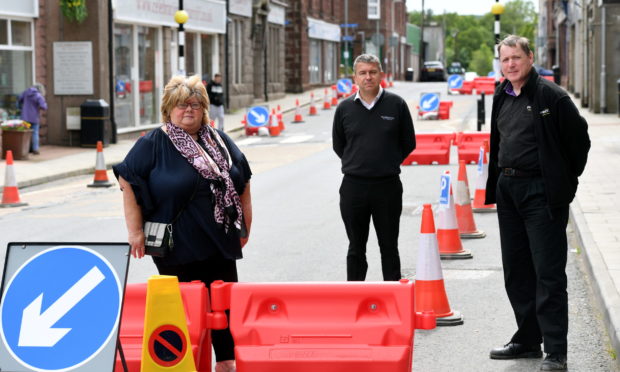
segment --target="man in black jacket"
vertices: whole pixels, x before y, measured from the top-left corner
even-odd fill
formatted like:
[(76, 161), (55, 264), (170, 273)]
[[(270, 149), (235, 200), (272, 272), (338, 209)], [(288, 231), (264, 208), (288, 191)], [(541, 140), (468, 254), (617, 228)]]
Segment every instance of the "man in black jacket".
[(375, 55), (362, 54), (356, 58), (354, 64), (355, 82), (360, 87), (357, 94), (341, 102), (336, 109), (333, 125), (333, 149), (342, 161), (343, 180), (340, 189), (340, 210), (349, 241), (347, 260), (347, 280), (352, 281), (364, 281), (367, 273), (366, 248), (371, 216), (376, 231), (381, 254), (381, 263), (384, 280), (401, 280), (401, 271), (398, 247), (399, 224), (402, 207), (402, 184), (400, 180), (400, 164), (415, 148), (415, 137), (412, 119), (406, 103), (401, 97), (383, 90), (380, 85), (383, 75), (380, 62)]
[(209, 98), (210, 103), (209, 112), (209, 116), (211, 120), (217, 120), (217, 128), (223, 131), (224, 129), (224, 98), (222, 82), (222, 77), (220, 73), (216, 73), (211, 81), (207, 85), (207, 91)]
[(493, 101), (491, 124), (491, 146), (486, 196), (486, 204), (497, 203), (505, 287), (516, 318), (518, 329), (508, 344), (492, 350), (489, 356), (493, 359), (537, 358), (542, 357), (541, 342), (547, 355), (541, 366), (542, 371), (563, 371), (567, 369), (567, 357), (568, 305), (566, 268), (567, 258), (567, 241), (566, 230), (570, 203), (574, 198), (578, 182), (577, 178), (584, 170), (590, 145), (586, 123), (565, 91), (553, 83), (538, 76), (533, 66), (533, 54), (526, 38), (510, 35), (500, 42), (498, 49), (502, 72), (506, 79), (496, 89)]

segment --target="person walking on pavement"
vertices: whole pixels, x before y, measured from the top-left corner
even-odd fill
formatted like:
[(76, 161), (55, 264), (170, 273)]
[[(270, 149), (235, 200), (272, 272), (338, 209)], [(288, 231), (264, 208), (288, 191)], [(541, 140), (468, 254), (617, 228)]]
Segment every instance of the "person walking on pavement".
[(343, 178), (340, 190), (340, 209), (349, 242), (347, 257), (347, 281), (364, 281), (367, 273), (366, 247), (371, 216), (376, 232), (380, 249), (382, 270), (384, 281), (394, 281), (401, 279), (401, 270), (398, 243), (400, 214), (402, 210), (402, 184), (400, 180), (400, 164), (415, 148), (415, 136), (413, 122), (406, 102), (397, 95), (383, 90), (380, 85), (384, 74), (379, 60), (375, 55), (363, 54), (354, 59), (354, 78), (359, 90), (356, 95), (342, 101), (337, 107), (333, 122), (333, 150), (341, 158)]
[(31, 129), (33, 130), (31, 143), (30, 146), (30, 152), (36, 155), (39, 154), (40, 147), (39, 142), (40, 120), (40, 110), (47, 110), (47, 104), (45, 98), (45, 89), (43, 85), (39, 83), (35, 83), (33, 86), (27, 89), (19, 96), (18, 101), (21, 111), (21, 119), (31, 124)]
[(492, 108), (489, 171), (486, 193), (486, 204), (497, 203), (505, 288), (515, 315), (518, 329), (508, 344), (490, 351), (490, 359), (542, 358), (541, 341), (547, 354), (541, 366), (542, 371), (567, 371), (568, 304), (566, 267), (567, 261), (567, 238), (566, 231), (570, 204), (575, 195), (579, 176), (584, 170), (590, 145), (586, 122), (566, 92), (554, 83), (540, 77), (532, 66), (534, 58), (527, 39), (514, 35), (509, 35), (497, 45), (504, 80), (495, 91)]
[(209, 98), (210, 104), (209, 110), (211, 119), (217, 119), (217, 128), (222, 131), (224, 131), (224, 92), (222, 84), (222, 77), (220, 73), (216, 73), (211, 81), (207, 85), (207, 90)]

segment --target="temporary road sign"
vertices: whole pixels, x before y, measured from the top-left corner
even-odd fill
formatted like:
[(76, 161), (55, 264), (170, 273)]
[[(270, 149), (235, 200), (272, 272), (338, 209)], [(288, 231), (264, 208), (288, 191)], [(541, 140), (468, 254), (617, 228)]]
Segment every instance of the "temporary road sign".
[(449, 195), (450, 188), (451, 176), (448, 174), (443, 174), (441, 177), (441, 190), (440, 194), (439, 205), (447, 208), (449, 205), (450, 199), (450, 193)]
[(149, 339), (148, 347), (149, 353), (153, 361), (159, 365), (165, 367), (171, 367), (182, 361), (184, 356), (187, 351), (187, 345), (184, 332), (174, 325), (164, 325), (154, 330)]
[(439, 94), (437, 93), (426, 93), (421, 96), (420, 101), (420, 107), (422, 111), (427, 112), (437, 111), (439, 107), (440, 99)]
[(450, 75), (448, 79), (448, 85), (450, 89), (458, 89), (462, 87), (463, 83), (463, 78), (461, 75), (453, 74), (455, 75)]
[[(8, 355), (0, 358), (0, 370), (18, 370), (55, 371), (72, 369), (82, 366), (95, 370), (103, 368), (102, 359), (96, 358), (105, 348), (107, 354), (107, 366), (113, 366), (123, 293), (123, 287), (115, 266), (106, 257), (94, 250), (80, 245), (57, 245), (42, 249), (17, 267), (7, 265), (7, 281), (3, 281), (2, 301), (0, 305), (0, 334), (3, 343), (0, 352), (4, 347), (13, 360), (7, 362)], [(28, 369), (19, 369), (10, 363), (15, 361)], [(124, 249), (121, 253), (126, 255), (130, 247), (116, 244)], [(124, 286), (126, 271), (126, 266), (121, 278)], [(7, 260), (13, 258), (7, 253)]]
[(485, 149), (481, 146), (479, 152), (479, 157), (477, 166), (477, 170), (478, 174), (482, 174), (483, 172), (483, 165), (485, 153)]
[(254, 106), (249, 109), (247, 116), (247, 122), (250, 126), (255, 127), (259, 127), (267, 125), (269, 121), (269, 111), (267, 107), (261, 106)]
[(337, 83), (337, 88), (338, 92), (346, 94), (350, 93), (352, 89), (352, 83), (351, 79), (339, 79)]

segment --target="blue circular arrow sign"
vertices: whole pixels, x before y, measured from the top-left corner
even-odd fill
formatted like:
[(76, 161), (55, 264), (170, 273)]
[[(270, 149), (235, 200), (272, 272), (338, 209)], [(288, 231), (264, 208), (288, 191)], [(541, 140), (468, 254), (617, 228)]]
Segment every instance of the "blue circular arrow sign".
[(437, 111), (439, 107), (440, 99), (438, 94), (436, 93), (426, 93), (421, 96), (420, 101), (420, 107), (421, 111), (426, 112)]
[(267, 125), (269, 121), (269, 111), (267, 107), (261, 106), (255, 106), (250, 108), (247, 114), (247, 122), (249, 126), (255, 127), (259, 127)]
[(337, 83), (337, 88), (338, 92), (346, 94), (350, 93), (352, 89), (352, 81), (349, 79), (339, 79)]
[(448, 79), (448, 85), (450, 89), (458, 89), (462, 87), (463, 83), (463, 77), (459, 75), (453, 74), (455, 75), (450, 75)]
[(34, 256), (20, 267), (9, 281), (0, 308), (0, 334), (7, 349), (18, 362), (29, 368), (40, 371), (48, 371), (72, 369), (85, 363), (94, 357), (107, 345), (118, 326), (120, 315), (122, 296), (121, 284), (112, 265), (98, 253), (85, 247), (58, 246), (46, 250)]

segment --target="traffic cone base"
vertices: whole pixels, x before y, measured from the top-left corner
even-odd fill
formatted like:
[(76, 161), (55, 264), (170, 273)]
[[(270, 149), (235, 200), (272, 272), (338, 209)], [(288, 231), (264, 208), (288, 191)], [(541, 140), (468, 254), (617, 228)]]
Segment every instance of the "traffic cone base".
[(437, 317), (436, 320), (436, 325), (439, 326), (453, 326), (460, 325), (464, 324), (464, 318), (462, 314), (458, 311), (453, 311), (453, 314), (449, 316), (441, 317)]
[(463, 249), (461, 244), (459, 235), (458, 230), (454, 229), (448, 230), (437, 230), (437, 238), (439, 245), (440, 249), (439, 253), (441, 259), (469, 259), (474, 257), (469, 250)]
[(450, 308), (446, 293), (443, 279), (439, 280), (422, 280), (416, 279), (415, 286), (415, 306), (416, 312), (431, 309), (437, 318), (451, 316), (455, 313)]
[(461, 240), (462, 239), (475, 239), (484, 238), (486, 237), (486, 233), (484, 231), (480, 230), (477, 230), (473, 232), (464, 233), (460, 233)]

